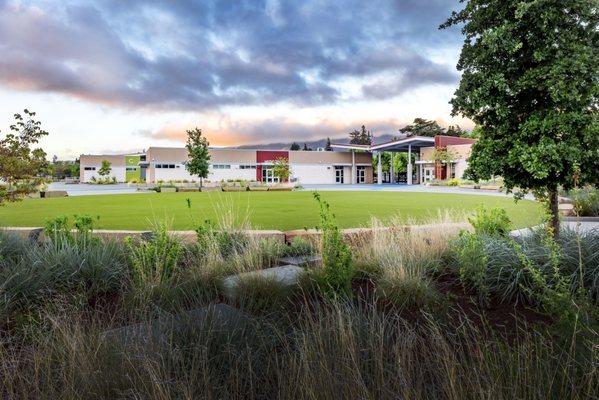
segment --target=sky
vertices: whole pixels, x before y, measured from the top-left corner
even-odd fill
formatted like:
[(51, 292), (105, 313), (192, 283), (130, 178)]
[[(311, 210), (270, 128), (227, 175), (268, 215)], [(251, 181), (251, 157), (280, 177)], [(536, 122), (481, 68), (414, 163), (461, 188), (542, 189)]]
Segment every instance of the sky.
[(334, 1), (318, 0), (211, 1), (161, 0), (44, 0), (32, 1), (0, 0), (0, 131), (6, 134), (16, 112), (31, 109), (50, 135), (40, 143), (50, 157), (56, 155), (61, 159), (72, 159), (83, 153), (114, 153), (140, 151), (151, 146), (183, 146), (186, 137), (185, 130), (198, 126), (214, 147), (341, 137), (364, 124), (376, 136), (394, 133), (417, 117), (437, 120), (443, 127), (456, 123), (471, 129), (471, 121), (451, 116), (449, 101), (460, 80), (456, 65), (463, 40), (458, 29), (438, 30), (438, 26), (460, 5), (457, 0)]

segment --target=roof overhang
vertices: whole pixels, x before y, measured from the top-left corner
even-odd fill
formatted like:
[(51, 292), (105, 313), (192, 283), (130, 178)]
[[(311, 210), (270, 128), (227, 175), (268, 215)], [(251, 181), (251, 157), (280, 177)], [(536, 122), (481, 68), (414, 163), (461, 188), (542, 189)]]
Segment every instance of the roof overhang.
[(339, 149), (369, 151), (367, 152), (379, 151), (406, 152), (411, 148), (416, 151), (422, 147), (433, 147), (435, 144), (435, 137), (417, 136), (412, 136), (410, 137), (404, 138), (397, 140), (376, 144), (369, 145), (349, 144), (331, 144), (331, 147)]
[(372, 145), (370, 148), (371, 151), (388, 151), (403, 152), (408, 151), (410, 147), (413, 149), (418, 149), (422, 147), (431, 147), (435, 145), (435, 137), (415, 136), (410, 137), (404, 138), (398, 140), (377, 144)]

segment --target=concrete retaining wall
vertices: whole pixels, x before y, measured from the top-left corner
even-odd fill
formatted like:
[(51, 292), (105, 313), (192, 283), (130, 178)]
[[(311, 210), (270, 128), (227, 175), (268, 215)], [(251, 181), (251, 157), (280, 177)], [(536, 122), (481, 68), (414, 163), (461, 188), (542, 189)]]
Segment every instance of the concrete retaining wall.
[[(469, 229), (470, 225), (466, 223), (442, 224), (442, 227), (435, 225), (426, 225), (400, 226), (369, 228), (353, 228), (340, 230), (344, 239), (351, 244), (363, 243), (374, 239), (376, 235), (392, 232), (398, 233), (422, 230), (440, 229), (457, 232), (462, 229)], [(318, 245), (321, 237), (321, 232), (315, 229), (302, 229), (289, 231), (267, 230), (244, 230), (245, 234), (252, 238), (277, 241), (281, 243), (290, 243), (296, 238), (300, 238)], [(114, 230), (94, 230), (92, 235), (101, 239), (121, 241), (128, 237), (141, 240), (151, 238), (152, 231)], [(40, 227), (3, 227), (0, 231), (10, 233), (35, 241), (45, 241), (44, 229)], [(195, 231), (171, 231), (170, 233), (179, 238), (182, 242), (190, 244), (197, 242), (197, 235)], [(71, 231), (76, 234), (76, 229)]]

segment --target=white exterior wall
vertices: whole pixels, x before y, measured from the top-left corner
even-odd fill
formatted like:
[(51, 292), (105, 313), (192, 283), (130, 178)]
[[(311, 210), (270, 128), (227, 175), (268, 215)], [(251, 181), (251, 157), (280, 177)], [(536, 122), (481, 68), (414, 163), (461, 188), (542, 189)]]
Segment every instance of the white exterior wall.
[[(205, 180), (213, 182), (218, 182), (231, 179), (236, 180), (240, 179), (256, 181), (256, 169), (240, 169), (238, 164), (226, 164), (232, 167), (229, 169), (215, 169), (210, 163), (208, 176)], [(157, 168), (153, 167), (155, 172), (154, 178), (155, 182), (162, 181), (166, 182), (171, 181), (180, 181), (182, 180), (195, 181), (199, 182), (199, 178), (190, 174), (182, 163), (164, 162), (159, 162), (159, 164), (175, 164), (175, 168)]]
[[(125, 182), (125, 167), (119, 166), (112, 166), (111, 169), (110, 174), (106, 176), (99, 176), (98, 171), (101, 167), (101, 165), (81, 165), (80, 167), (83, 171), (83, 183), (90, 183), (93, 176), (97, 179), (111, 178), (115, 177), (118, 182)], [(84, 169), (86, 167), (94, 167), (97, 169), (94, 171), (88, 171)]]
[(468, 165), (467, 161), (463, 160), (461, 160), (454, 164), (455, 173), (455, 177), (459, 179), (462, 179), (465, 171)]
[(291, 177), (296, 179), (301, 184), (335, 184), (335, 168), (331, 165), (321, 165), (299, 164), (290, 164), (291, 172)]

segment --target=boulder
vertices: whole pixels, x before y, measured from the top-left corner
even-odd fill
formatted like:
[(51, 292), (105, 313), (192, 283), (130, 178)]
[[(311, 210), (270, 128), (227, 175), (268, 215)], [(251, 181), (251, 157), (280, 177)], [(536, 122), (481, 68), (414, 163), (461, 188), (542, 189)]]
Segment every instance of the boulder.
[(242, 279), (249, 278), (261, 277), (265, 279), (271, 279), (275, 282), (287, 286), (292, 286), (298, 283), (300, 275), (304, 272), (303, 268), (296, 265), (286, 265), (279, 267), (271, 268), (243, 273), (229, 276), (223, 280), (223, 287), (225, 295), (230, 299), (234, 299), (236, 296), (236, 289), (239, 283)]
[(42, 192), (43, 193), (42, 197), (46, 198), (50, 198), (67, 197), (68, 195), (67, 191), (61, 190), (52, 190), (48, 191)]

